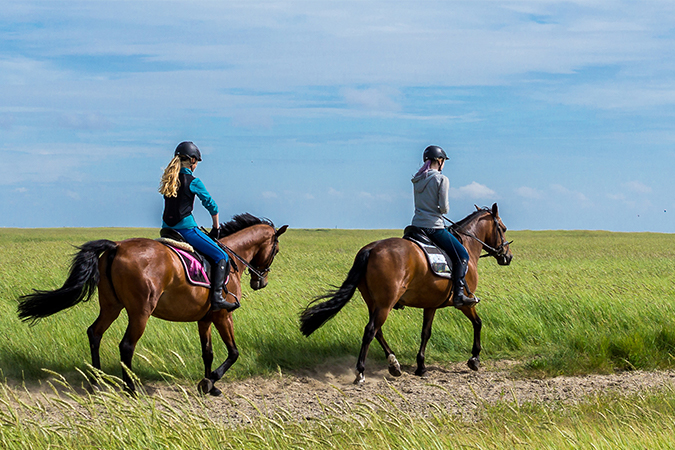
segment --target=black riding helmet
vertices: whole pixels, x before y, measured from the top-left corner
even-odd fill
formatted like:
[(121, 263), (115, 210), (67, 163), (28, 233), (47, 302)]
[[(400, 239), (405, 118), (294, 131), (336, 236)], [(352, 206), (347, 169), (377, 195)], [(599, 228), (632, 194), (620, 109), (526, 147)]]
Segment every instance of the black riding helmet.
[(423, 157), (423, 161), (441, 159), (445, 160), (449, 159), (447, 155), (441, 147), (434, 145), (430, 145), (424, 150)]
[(199, 161), (202, 160), (200, 151), (194, 143), (190, 141), (186, 141), (179, 143), (175, 150), (174, 155), (175, 156), (183, 155), (191, 158), (195, 158)]

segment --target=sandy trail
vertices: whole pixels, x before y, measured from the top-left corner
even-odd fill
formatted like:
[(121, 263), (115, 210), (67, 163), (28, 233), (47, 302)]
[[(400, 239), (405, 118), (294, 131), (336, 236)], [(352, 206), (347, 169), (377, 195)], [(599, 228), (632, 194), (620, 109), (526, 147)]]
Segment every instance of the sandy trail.
[[(403, 375), (397, 378), (390, 376), (384, 366), (379, 369), (366, 372), (366, 383), (362, 386), (353, 386), (354, 374), (349, 361), (320, 366), (314, 370), (292, 375), (283, 374), (269, 378), (256, 377), (241, 381), (218, 384), (224, 395), (217, 398), (205, 398), (206, 407), (211, 410), (208, 416), (234, 424), (244, 424), (261, 413), (267, 415), (280, 413), (289, 417), (311, 419), (324, 416), (325, 408), (343, 410), (366, 404), (376, 407), (391, 408), (391, 403), (401, 410), (412, 415), (426, 416), (444, 411), (470, 420), (480, 403), (504, 401), (523, 403), (528, 402), (563, 403), (578, 402), (596, 394), (616, 392), (626, 395), (641, 392), (648, 392), (675, 386), (675, 371), (642, 372), (638, 371), (607, 375), (595, 375), (538, 379), (514, 376), (512, 368), (516, 364), (505, 361), (488, 363), (480, 372), (472, 372), (463, 363), (445, 367), (430, 366), (428, 374), (421, 378), (413, 375), (414, 367), (404, 367)], [(170, 399), (179, 395), (178, 391), (163, 385), (147, 385), (148, 393)]]

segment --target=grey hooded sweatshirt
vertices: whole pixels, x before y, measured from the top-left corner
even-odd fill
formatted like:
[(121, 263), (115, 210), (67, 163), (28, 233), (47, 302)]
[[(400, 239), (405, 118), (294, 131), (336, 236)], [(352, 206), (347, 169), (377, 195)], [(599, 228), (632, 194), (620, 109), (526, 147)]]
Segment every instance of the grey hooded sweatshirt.
[(444, 228), (444, 222), (442, 215), (447, 213), (449, 209), (448, 193), (449, 189), (449, 179), (436, 170), (431, 169), (412, 178), (412, 182), (414, 187), (414, 195), (415, 213), (411, 225), (423, 228)]

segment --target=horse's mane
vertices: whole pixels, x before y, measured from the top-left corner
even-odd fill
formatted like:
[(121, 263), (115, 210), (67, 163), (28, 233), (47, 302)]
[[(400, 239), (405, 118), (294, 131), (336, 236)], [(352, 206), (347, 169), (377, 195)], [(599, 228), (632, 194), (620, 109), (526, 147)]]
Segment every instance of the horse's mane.
[(471, 214), (457, 222), (454, 223), (451, 227), (451, 229), (462, 229), (466, 227), (470, 222), (474, 221), (477, 215), (482, 214), (486, 212), (490, 213), (490, 209), (485, 207), (472, 212)]
[(221, 237), (230, 235), (254, 225), (263, 224), (274, 227), (272, 221), (266, 218), (259, 218), (248, 213), (244, 213), (233, 216), (231, 220), (225, 223), (221, 223), (219, 227)]

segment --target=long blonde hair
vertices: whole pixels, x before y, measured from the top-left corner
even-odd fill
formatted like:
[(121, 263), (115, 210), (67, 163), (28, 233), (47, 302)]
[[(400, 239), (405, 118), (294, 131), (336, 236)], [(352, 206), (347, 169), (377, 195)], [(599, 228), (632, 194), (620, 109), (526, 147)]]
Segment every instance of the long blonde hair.
[(182, 155), (176, 155), (165, 169), (160, 180), (159, 193), (166, 197), (177, 197), (178, 189), (180, 185), (179, 176), (180, 169), (183, 167), (190, 167), (191, 161), (189, 157), (185, 159), (185, 157), (181, 158)]

